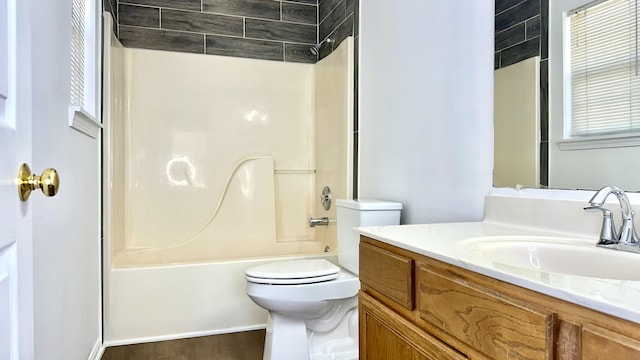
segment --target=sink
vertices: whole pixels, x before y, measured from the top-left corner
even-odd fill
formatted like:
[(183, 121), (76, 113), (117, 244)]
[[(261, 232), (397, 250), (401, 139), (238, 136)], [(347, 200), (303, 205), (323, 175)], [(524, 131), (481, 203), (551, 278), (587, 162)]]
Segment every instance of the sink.
[(464, 241), (459, 244), (461, 251), (472, 260), (483, 262), (490, 261), (496, 268), (506, 270), (512, 268), (607, 279), (632, 280), (640, 280), (640, 254), (631, 253), (596, 247), (595, 242), (561, 237), (519, 236), (493, 236), (475, 238)]

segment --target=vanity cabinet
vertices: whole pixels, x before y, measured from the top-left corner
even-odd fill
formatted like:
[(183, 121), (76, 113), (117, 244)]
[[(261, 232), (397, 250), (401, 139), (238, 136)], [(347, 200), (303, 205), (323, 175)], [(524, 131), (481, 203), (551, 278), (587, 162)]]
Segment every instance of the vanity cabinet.
[(359, 296), (360, 334), (360, 358), (385, 360), (426, 359), (557, 359), (561, 360), (590, 359), (640, 359), (640, 325), (485, 276), (362, 236), (360, 246), (360, 269), (361, 291)]
[(366, 349), (365, 352), (361, 352), (361, 359), (371, 359), (390, 360), (394, 359), (411, 360), (457, 360), (468, 359), (464, 355), (456, 351), (438, 339), (425, 332), (411, 322), (394, 312), (389, 310), (370, 296), (364, 293), (360, 295), (359, 312), (361, 330), (360, 347)]

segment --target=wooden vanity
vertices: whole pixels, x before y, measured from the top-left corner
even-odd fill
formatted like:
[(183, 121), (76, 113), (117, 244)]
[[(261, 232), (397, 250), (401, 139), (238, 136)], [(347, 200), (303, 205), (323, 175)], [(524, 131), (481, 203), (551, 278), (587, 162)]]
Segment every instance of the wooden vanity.
[(360, 359), (380, 360), (513, 359), (591, 359), (614, 360), (640, 359), (640, 324), (612, 316), (467, 270), (363, 236), (360, 243), (360, 270), (361, 290), (359, 295)]

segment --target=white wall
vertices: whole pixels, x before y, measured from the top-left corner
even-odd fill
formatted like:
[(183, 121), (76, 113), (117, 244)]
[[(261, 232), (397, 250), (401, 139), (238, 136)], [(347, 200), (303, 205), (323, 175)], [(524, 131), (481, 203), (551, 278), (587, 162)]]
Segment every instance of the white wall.
[(32, 170), (39, 174), (44, 168), (53, 167), (60, 172), (61, 188), (54, 198), (45, 198), (41, 193), (33, 193), (29, 201), (33, 210), (34, 318), (34, 353), (36, 359), (61, 360), (87, 359), (101, 342), (100, 305), (100, 182), (99, 139), (93, 139), (69, 127), (70, 59), (69, 53), (71, 0), (49, 1), (31, 1), (32, 40), (33, 156)]
[(372, 0), (361, 2), (359, 83), (360, 99), (360, 154), (359, 197), (401, 201), (404, 205), (402, 223), (420, 223), (482, 219), (484, 196), (492, 186), (493, 118), (493, 68), (494, 6), (491, 0), (469, 1), (430, 0), (426, 1), (399, 0), (390, 5), (389, 1)]

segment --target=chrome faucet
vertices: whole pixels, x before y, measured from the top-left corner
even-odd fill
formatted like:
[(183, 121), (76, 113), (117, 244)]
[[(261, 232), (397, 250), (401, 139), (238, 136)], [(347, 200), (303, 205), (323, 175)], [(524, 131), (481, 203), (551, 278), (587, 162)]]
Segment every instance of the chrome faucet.
[[(620, 250), (635, 252), (640, 252), (640, 242), (634, 226), (634, 217), (635, 213), (632, 209), (628, 198), (624, 191), (614, 186), (606, 186), (597, 191), (595, 195), (589, 200), (590, 206), (583, 208), (587, 211), (592, 210), (599, 210), (603, 212), (603, 222), (599, 240), (597, 246), (605, 247)], [(611, 210), (602, 207), (610, 194), (615, 194), (621, 206), (622, 216), (622, 224), (618, 233), (616, 231)]]
[(312, 228), (316, 226), (321, 225), (328, 226), (329, 224), (329, 218), (327, 217), (323, 217), (321, 218), (310, 218), (309, 221), (309, 226)]

